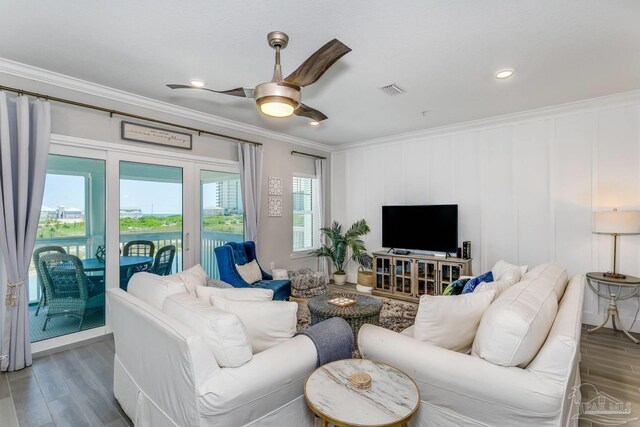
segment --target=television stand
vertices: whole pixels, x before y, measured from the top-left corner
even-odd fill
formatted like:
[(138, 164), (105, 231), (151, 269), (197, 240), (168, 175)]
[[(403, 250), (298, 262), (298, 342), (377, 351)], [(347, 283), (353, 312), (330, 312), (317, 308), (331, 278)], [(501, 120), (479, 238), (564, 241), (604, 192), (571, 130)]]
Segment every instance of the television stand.
[(373, 294), (413, 302), (418, 302), (421, 295), (440, 295), (449, 284), (463, 276), (472, 274), (472, 260), (449, 257), (412, 253), (405, 255), (383, 251), (373, 252), (374, 260), (373, 270), (374, 276), (374, 287)]

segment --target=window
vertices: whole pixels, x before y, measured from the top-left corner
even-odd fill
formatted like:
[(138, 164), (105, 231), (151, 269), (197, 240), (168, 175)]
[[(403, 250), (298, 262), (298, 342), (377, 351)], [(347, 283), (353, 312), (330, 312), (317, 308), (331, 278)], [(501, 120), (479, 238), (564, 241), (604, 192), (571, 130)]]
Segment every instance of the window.
[(293, 179), (293, 251), (301, 251), (313, 249), (318, 246), (319, 236), (319, 231), (316, 226), (319, 224), (318, 217), (318, 213), (314, 197), (314, 193), (316, 186), (316, 180), (310, 177), (294, 176)]

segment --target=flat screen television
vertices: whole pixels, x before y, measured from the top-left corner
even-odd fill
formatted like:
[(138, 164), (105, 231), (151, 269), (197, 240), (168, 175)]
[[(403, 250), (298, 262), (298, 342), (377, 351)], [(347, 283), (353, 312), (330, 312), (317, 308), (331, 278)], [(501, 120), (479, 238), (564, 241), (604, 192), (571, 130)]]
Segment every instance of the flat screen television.
[(456, 252), (458, 245), (458, 205), (405, 205), (403, 206), (382, 206), (382, 246), (388, 248), (423, 250), (437, 252)]

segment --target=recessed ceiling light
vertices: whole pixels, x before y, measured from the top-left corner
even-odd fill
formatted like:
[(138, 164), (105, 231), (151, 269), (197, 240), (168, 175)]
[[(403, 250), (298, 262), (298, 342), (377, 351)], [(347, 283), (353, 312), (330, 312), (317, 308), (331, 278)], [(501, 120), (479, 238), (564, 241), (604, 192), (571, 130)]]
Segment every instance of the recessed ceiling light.
[(191, 79), (189, 82), (189, 83), (192, 87), (201, 88), (205, 86), (206, 84), (204, 81), (195, 79)]
[(498, 79), (506, 79), (512, 76), (514, 72), (513, 70), (503, 70), (499, 72), (494, 76)]
[(314, 126), (318, 126), (319, 124), (319, 122), (317, 121), (311, 121), (310, 120), (309, 125)]

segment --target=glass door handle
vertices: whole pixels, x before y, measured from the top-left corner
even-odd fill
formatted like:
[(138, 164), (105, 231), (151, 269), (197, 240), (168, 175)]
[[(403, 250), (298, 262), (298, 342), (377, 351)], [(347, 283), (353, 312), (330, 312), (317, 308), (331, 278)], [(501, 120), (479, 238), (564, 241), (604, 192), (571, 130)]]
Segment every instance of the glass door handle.
[(185, 251), (189, 251), (190, 243), (190, 234), (188, 231), (185, 235)]

